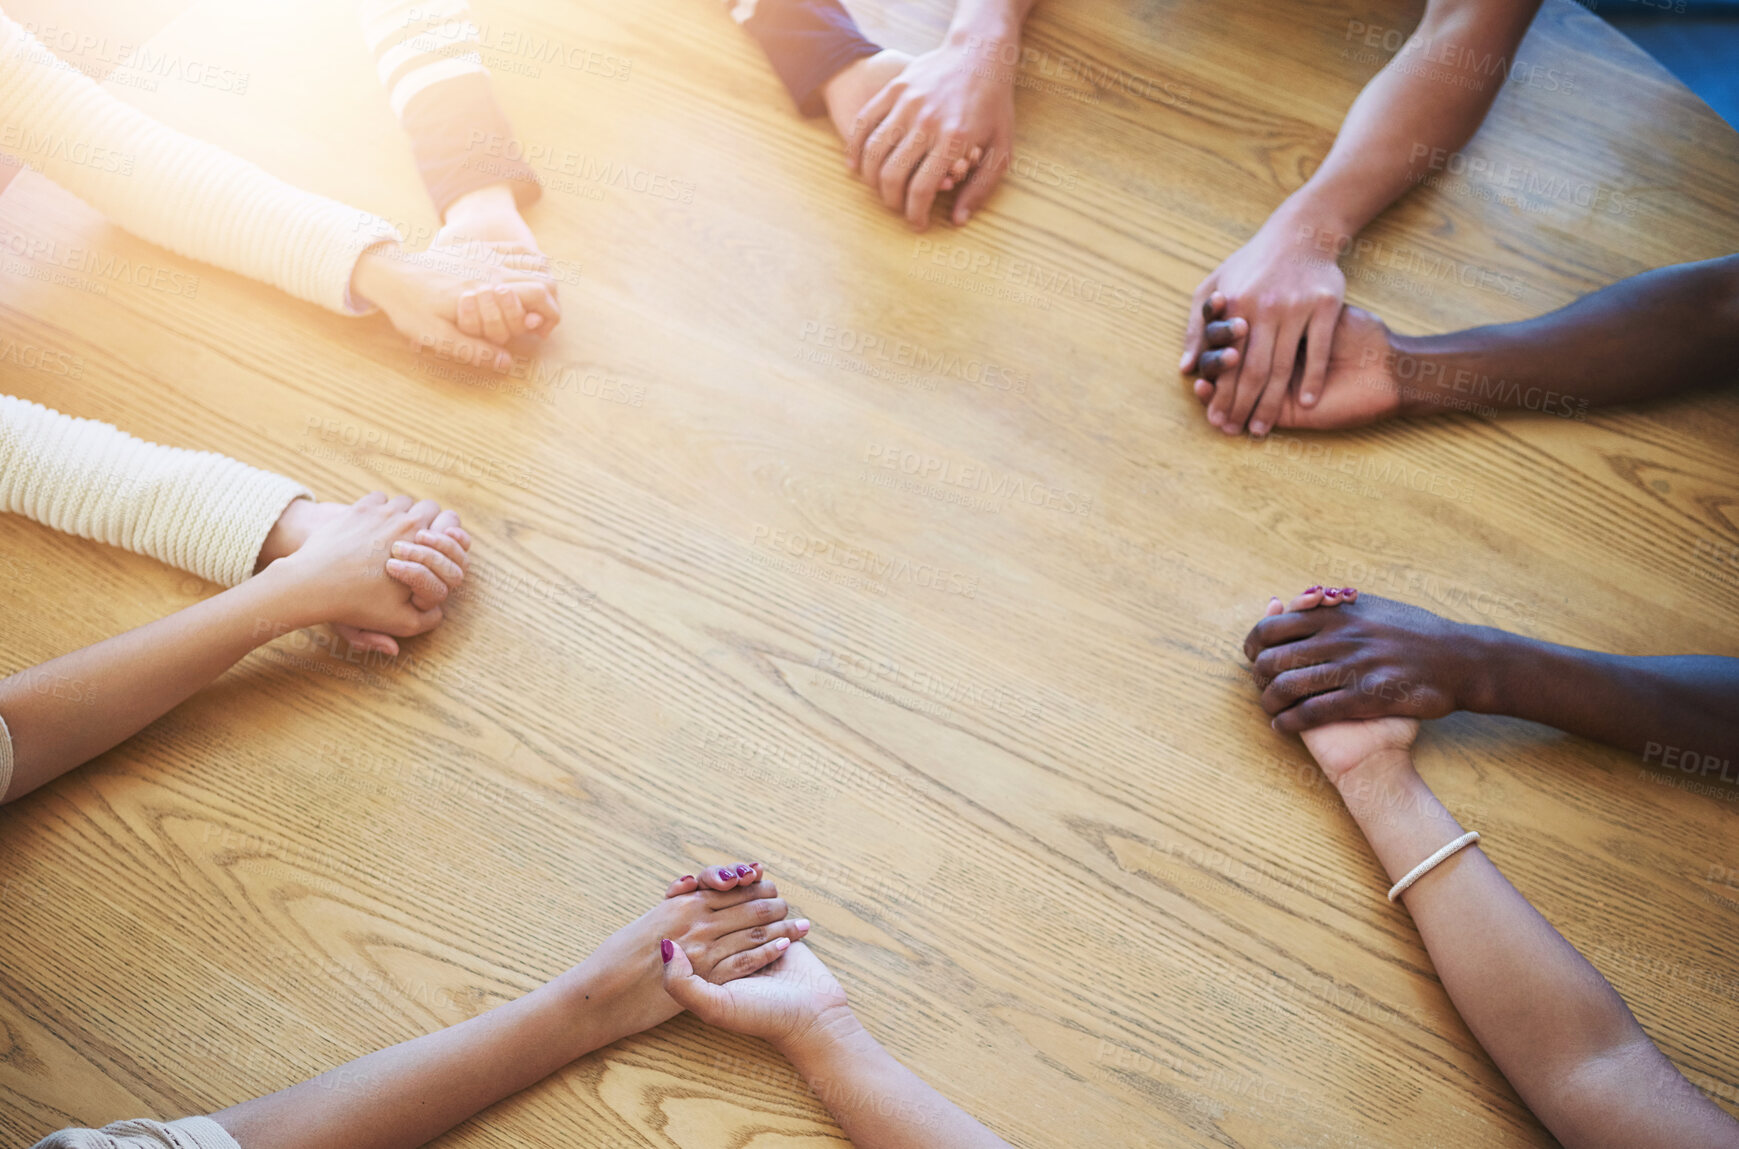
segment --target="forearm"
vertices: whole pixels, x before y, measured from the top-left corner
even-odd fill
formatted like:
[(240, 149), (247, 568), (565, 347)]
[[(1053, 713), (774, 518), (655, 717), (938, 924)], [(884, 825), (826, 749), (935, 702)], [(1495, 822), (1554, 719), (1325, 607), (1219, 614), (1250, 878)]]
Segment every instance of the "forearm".
[(1548, 725), (1664, 763), (1694, 754), (1700, 764), (1739, 761), (1739, 659), (1700, 655), (1630, 657), (1551, 644), (1487, 627), (1471, 630), (1475, 668), (1472, 687), (1457, 693), (1462, 709), (1511, 716)]
[[(50, 178), (130, 232), (173, 251), (273, 285), (298, 297), (338, 311), (352, 310), (343, 288), (357, 254), (372, 243), (398, 235), (388, 223), (351, 207), (293, 186), (223, 149), (170, 128), (113, 95), (76, 69), (66, 67), (23, 29), (0, 12), (0, 110), (30, 119), (10, 122), (26, 145), (18, 153)], [(33, 153), (30, 141), (44, 142)]]
[(1345, 250), (1352, 237), (1421, 178), (1420, 159), (1458, 150), (1477, 130), (1508, 73), (1508, 67), (1538, 5), (1538, 0), (1436, 0), (1396, 56), (1368, 83), (1353, 104), (1327, 157), (1314, 175), (1276, 213), (1276, 223), (1303, 231), (1337, 253)]
[(167, 617), (0, 680), (0, 712), (12, 734), (14, 761), (13, 780), (1, 799), (10, 802), (125, 740), (208, 684), (257, 646), (278, 634), (315, 622), (298, 605), (293, 592), (268, 573)]
[(1008, 1149), (1007, 1144), (904, 1067), (859, 1024), (849, 1013), (827, 1025), (810, 1039), (781, 1049), (843, 1129), (856, 1149)]
[(226, 1109), (212, 1116), (246, 1149), (407, 1149), (425, 1144), (487, 1107), (526, 1088), (607, 1041), (609, 1036), (592, 1026), (588, 995), (595, 989), (583, 965), (522, 998), (455, 1025), (366, 1056), (288, 1089)]
[(947, 43), (972, 47), (986, 45), (1019, 44), (1024, 23), (1036, 0), (959, 0), (947, 34)]
[(23, 399), (0, 395), (0, 511), (17, 513), (55, 529), (152, 557), (227, 587), (240, 583), (253, 572), (262, 544), (289, 504), (310, 494), (299, 482), (218, 454), (143, 441), (105, 422), (69, 416)]
[(1498, 409), (1531, 409), (1560, 414), (1728, 383), (1739, 377), (1739, 255), (1648, 271), (1604, 288), (1550, 314), (1519, 322), (1427, 337), (1394, 336), (1391, 369), (1402, 384), (1403, 415), (1441, 411), (1440, 397), (1455, 394)]
[[(1738, 1127), (1694, 1090), (1651, 1043), (1614, 989), (1509, 883), (1475, 843), (1437, 866), (1402, 895), (1444, 988), (1473, 1034), (1534, 1113), (1567, 1146), (1662, 1147), (1692, 1144), (1729, 1144)], [(1341, 780), (1342, 795), (1392, 882), (1464, 831), (1405, 760), (1389, 767), (1359, 768)]]

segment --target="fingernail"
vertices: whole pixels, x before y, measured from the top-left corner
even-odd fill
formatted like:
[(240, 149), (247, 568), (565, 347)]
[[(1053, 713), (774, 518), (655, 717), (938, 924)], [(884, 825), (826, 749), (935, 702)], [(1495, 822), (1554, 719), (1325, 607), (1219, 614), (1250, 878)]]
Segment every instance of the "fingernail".
[(1191, 352), (1185, 351), (1180, 359), (1179, 368), (1180, 372), (1187, 371), (1193, 358)]
[(663, 963), (667, 964), (672, 960), (674, 952), (674, 947), (672, 942), (668, 939), (661, 940), (661, 955)]
[(1303, 593), (1308, 594), (1324, 591), (1322, 586), (1318, 585), (1307, 588)]
[(1279, 604), (1282, 600), (1277, 596), (1271, 596), (1270, 603), (1273, 604)]
[(1314, 393), (1306, 392), (1301, 395), (1301, 403), (1306, 406), (1313, 406), (1317, 399), (1317, 397)]
[(811, 924), (809, 920), (805, 919), (799, 919), (795, 924), (796, 931), (802, 934), (806, 934), (811, 929)]
[(1250, 424), (1250, 431), (1253, 436), (1260, 437), (1267, 433), (1268, 427), (1265, 423), (1258, 421)]
[(529, 329), (534, 329), (540, 326), (542, 322), (542, 318), (540, 314), (532, 313), (526, 317), (526, 327)]
[(789, 948), (791, 943), (789, 939), (781, 938), (776, 940), (775, 945), (775, 951), (782, 952)]
[(510, 367), (512, 361), (510, 356), (505, 353), (497, 354), (495, 362), (497, 370), (505, 371)]
[(407, 544), (401, 541), (395, 541), (392, 545), (391, 552), (394, 556), (402, 558), (409, 552), (409, 548)]
[(736, 873), (739, 878), (751, 876), (753, 872), (749, 866), (740, 864), (736, 868)]
[(694, 875), (685, 875), (678, 881), (688, 881), (695, 880)]
[(1347, 587), (1342, 589), (1342, 597), (1356, 595), (1358, 592), (1356, 588)]

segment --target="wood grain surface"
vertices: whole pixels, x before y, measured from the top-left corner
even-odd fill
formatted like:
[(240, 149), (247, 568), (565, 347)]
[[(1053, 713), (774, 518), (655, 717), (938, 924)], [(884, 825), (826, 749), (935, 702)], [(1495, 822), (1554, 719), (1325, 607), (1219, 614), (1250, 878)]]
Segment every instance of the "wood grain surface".
[[(0, 813), (0, 1132), (21, 1145), (65, 1124), (212, 1111), (509, 999), (568, 966), (698, 863), (764, 860), (877, 1035), (926, 1078), (1013, 1143), (1028, 1146), (1531, 1146), (1552, 1144), (1461, 1024), (1370, 852), (1298, 743), (1268, 730), (1237, 646), (1268, 595), (1328, 581), (1566, 643), (1630, 653), (1739, 653), (1739, 395), (1730, 392), (1580, 419), (1455, 417), (1344, 434), (1226, 441), (1174, 374), (1189, 293), (1319, 162), (1356, 91), (1391, 55), (1359, 29), (1409, 31), (1422, 3), (1043, 0), (1027, 33), (1015, 172), (971, 226), (915, 235), (848, 179), (829, 127), (799, 119), (754, 45), (712, 0), (476, 0), (501, 98), (551, 184), (528, 218), (563, 276), (561, 330), (505, 382), (410, 354), (382, 319), (347, 320), (128, 237), (39, 176), (21, 176), (0, 200), (0, 338), (65, 353), (77, 377), (0, 362), (3, 389), (164, 442), (220, 450), (347, 500), (375, 487), (432, 496), (458, 509), (478, 541), (473, 579), (446, 626), (394, 659), (345, 660), (315, 631), (284, 636), (129, 743)], [(1381, 217), (1348, 267), (1349, 299), (1413, 333), (1536, 315), (1638, 270), (1739, 248), (1739, 140), (1711, 111), (1593, 14), (1548, 0), (1469, 156), (1533, 172), (1532, 195), (1449, 170)], [(1739, 1113), (1739, 792), (1523, 723), (1457, 716), (1425, 732), (1421, 770), (1514, 882), (1612, 981), (1691, 1081)], [(151, 41), (249, 77), (244, 95), (171, 78), (115, 91), (300, 183), (425, 231), (436, 224), (345, 1), (199, 0)], [(788, 1149), (842, 1143), (837, 1128), (768, 1048), (682, 1019), (584, 1060), (456, 1131), (440, 1144)], [(215, 589), (157, 563), (0, 518), (0, 667), (20, 668), (183, 607)], [(860, 2), (865, 26), (892, 46), (922, 51), (941, 36), (948, 0)], [(15, 237), (50, 241), (55, 255), (19, 255)], [(105, 5), (75, 9), (100, 33)]]

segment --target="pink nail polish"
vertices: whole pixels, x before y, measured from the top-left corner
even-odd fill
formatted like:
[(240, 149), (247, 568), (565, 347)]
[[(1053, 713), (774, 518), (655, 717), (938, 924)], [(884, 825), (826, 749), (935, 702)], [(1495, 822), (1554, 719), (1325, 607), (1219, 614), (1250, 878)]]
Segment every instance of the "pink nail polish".
[(789, 948), (791, 943), (789, 939), (781, 938), (775, 942), (775, 950), (782, 952)]
[(1324, 588), (1319, 585), (1307, 588), (1303, 593), (1306, 594), (1310, 594), (1323, 591)]
[(690, 881), (695, 880), (693, 875), (685, 875), (678, 881)]
[(663, 963), (667, 964), (672, 960), (674, 952), (674, 947), (672, 942), (668, 939), (661, 940), (661, 955)]
[(747, 865), (739, 864), (736, 868), (735, 872), (738, 877), (742, 878), (751, 876), (753, 872)]

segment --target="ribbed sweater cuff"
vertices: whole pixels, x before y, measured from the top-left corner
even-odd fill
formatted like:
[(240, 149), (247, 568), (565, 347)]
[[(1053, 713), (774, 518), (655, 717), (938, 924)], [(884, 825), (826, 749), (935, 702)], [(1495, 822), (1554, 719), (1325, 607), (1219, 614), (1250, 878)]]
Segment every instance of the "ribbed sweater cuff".
[(312, 493), (300, 483), (286, 477), (238, 464), (226, 475), (224, 484), (212, 487), (210, 522), (234, 525), (221, 544), (208, 549), (215, 566), (209, 571), (195, 571), (202, 576), (227, 587), (235, 586), (252, 575), (262, 545), (287, 506), (297, 498), (313, 498)]
[(400, 244), (401, 237), (397, 229), (382, 219), (359, 212), (350, 233), (340, 235), (319, 253), (323, 261), (321, 281), (325, 286), (322, 304), (343, 314), (358, 316), (374, 313), (376, 307), (354, 294), (351, 284), (357, 262), (365, 251), (382, 243)]
[(241, 1149), (237, 1141), (219, 1124), (208, 1117), (200, 1116), (186, 1118), (165, 1124), (147, 1120), (130, 1120), (113, 1123), (100, 1130), (84, 1129), (68, 1129), (52, 1134), (37, 1144), (33, 1149)]

